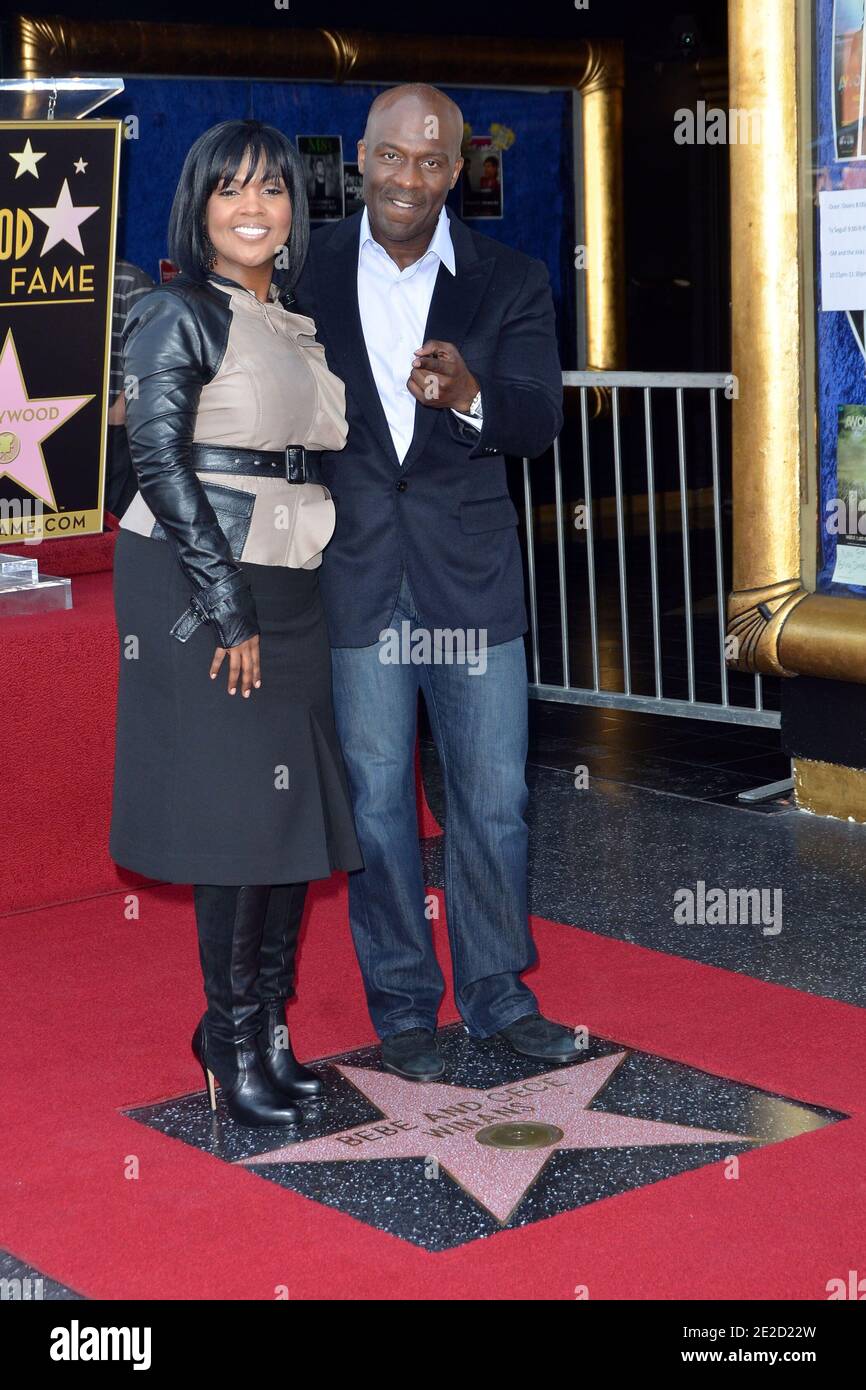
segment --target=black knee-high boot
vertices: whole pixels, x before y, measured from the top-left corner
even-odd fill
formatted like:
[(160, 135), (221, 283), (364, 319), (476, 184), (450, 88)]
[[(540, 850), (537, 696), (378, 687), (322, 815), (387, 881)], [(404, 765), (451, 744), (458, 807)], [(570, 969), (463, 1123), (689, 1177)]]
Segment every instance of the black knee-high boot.
[(194, 896), (200, 955), (207, 1007), (192, 1040), (193, 1051), (203, 1068), (212, 1109), (216, 1108), (213, 1078), (218, 1079), (229, 1113), (239, 1123), (250, 1126), (296, 1124), (301, 1114), (270, 1081), (263, 1062), (258, 1037), (262, 1027), (262, 1009), (257, 990), (261, 943), (270, 887), (266, 886), (194, 885)]
[(268, 1079), (290, 1098), (300, 1100), (318, 1097), (323, 1091), (322, 1081), (314, 1072), (299, 1063), (294, 1054), (286, 1025), (285, 1002), (294, 995), (294, 965), (307, 888), (307, 883), (273, 885), (270, 895), (259, 957), (258, 996), (265, 1012), (259, 1044)]

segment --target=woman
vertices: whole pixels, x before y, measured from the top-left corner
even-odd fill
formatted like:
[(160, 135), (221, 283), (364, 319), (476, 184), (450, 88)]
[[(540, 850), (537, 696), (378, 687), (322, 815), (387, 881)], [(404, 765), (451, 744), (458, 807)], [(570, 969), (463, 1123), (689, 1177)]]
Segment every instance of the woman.
[(121, 650), (111, 854), (120, 865), (163, 881), (192, 883), (207, 1008), (191, 1042), (215, 1110), (214, 1077), (234, 1119), (245, 1125), (295, 1124), (301, 1112), (290, 1102), (320, 1094), (321, 1080), (297, 1062), (286, 1036), (284, 1001), (293, 994), (293, 962), (308, 881), (362, 866), (331, 706), (330, 654), (316, 573), (336, 520), (329, 492), (307, 477), (315, 452), (345, 446), (344, 384), (329, 372), (311, 320), (286, 308), (309, 245), (308, 210), (301, 162), (285, 135), (255, 121), (229, 121), (210, 129), (193, 145), (183, 167), (168, 227), (170, 254), (183, 273), (137, 302), (124, 331), (127, 430), (139, 491), (121, 520), (115, 555), (115, 602)]

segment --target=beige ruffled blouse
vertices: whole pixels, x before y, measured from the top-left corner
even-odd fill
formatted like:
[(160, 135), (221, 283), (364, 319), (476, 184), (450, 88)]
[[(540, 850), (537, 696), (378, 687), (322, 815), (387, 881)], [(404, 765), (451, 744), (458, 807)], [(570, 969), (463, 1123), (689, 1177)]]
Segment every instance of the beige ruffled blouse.
[[(286, 310), (276, 296), (276, 286), (272, 286), (268, 303), (260, 302), (251, 291), (210, 281), (231, 298), (232, 320), (227, 348), (216, 376), (202, 388), (194, 435), (194, 443), (278, 451), (289, 445), (302, 445), (312, 451), (343, 449), (347, 434), (344, 384), (326, 366), (324, 348), (315, 341), (315, 324), (311, 318)], [(204, 481), (257, 495), (241, 561), (308, 569), (317, 568), (335, 527), (335, 511), (328, 488), (316, 483), (292, 484), (283, 479), (207, 472), (197, 474)], [(149, 536), (157, 520), (139, 492), (123, 515), (119, 526)]]

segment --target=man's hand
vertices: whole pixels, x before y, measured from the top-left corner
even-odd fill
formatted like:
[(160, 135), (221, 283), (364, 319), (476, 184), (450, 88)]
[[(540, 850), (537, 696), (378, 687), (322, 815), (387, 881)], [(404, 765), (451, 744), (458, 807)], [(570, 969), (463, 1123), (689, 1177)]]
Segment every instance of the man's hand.
[(228, 693), (234, 696), (240, 679), (243, 698), (249, 698), (253, 688), (258, 689), (261, 685), (260, 652), (260, 639), (257, 635), (244, 642), (228, 649), (218, 646), (215, 651), (209, 674), (211, 679), (215, 679), (227, 654), (229, 659)]
[(412, 370), (407, 382), (407, 389), (421, 404), (441, 409), (451, 409), (466, 412), (480, 389), (480, 385), (467, 367), (458, 350), (453, 344), (436, 340), (428, 340), (414, 353)]

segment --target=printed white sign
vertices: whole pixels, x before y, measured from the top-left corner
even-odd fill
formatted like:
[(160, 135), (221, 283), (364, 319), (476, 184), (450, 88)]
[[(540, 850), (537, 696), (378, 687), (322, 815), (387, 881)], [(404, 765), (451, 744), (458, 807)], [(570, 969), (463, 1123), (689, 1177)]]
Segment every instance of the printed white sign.
[(820, 196), (820, 237), (821, 311), (866, 310), (866, 189), (821, 191)]
[(836, 552), (836, 559), (832, 578), (834, 582), (862, 586), (866, 586), (866, 546), (838, 544)]

